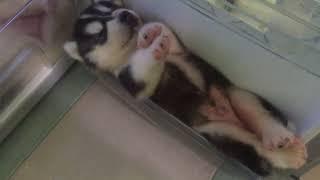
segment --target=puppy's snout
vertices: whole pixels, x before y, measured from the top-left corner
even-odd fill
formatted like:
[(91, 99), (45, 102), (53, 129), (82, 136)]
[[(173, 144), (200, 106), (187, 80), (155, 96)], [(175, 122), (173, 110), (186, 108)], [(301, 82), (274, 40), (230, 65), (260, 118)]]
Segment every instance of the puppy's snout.
[(127, 24), (132, 27), (135, 27), (139, 25), (139, 18), (134, 14), (128, 11), (122, 11), (119, 15), (119, 19), (121, 23), (123, 23)]

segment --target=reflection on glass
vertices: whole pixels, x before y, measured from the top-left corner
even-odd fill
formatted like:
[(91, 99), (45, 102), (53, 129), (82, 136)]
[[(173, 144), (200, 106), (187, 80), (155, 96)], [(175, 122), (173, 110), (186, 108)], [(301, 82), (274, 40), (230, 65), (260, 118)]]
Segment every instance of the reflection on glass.
[(62, 46), (66, 39), (70, 37), (76, 9), (74, 5), (74, 1), (54, 0), (48, 0), (44, 1), (36, 0), (4, 0), (0, 2), (0, 88), (0, 133), (10, 115), (27, 101), (50, 74), (54, 66), (63, 56), (63, 51)]
[[(224, 12), (218, 11), (214, 12), (216, 20), (223, 22), (226, 25), (237, 31), (241, 32), (241, 34), (280, 55), (286, 60), (315, 75), (320, 76), (320, 27), (320, 2), (313, 0), (205, 0), (215, 8), (222, 9)], [(223, 14), (227, 12), (234, 18), (231, 20)]]

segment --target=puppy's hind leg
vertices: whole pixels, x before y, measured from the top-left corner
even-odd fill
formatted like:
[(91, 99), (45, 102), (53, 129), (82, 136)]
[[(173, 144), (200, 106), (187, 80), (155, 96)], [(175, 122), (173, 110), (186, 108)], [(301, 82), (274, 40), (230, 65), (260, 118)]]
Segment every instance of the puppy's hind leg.
[[(266, 174), (270, 171), (268, 164), (269, 162), (273, 167), (285, 169), (289, 168), (296, 169), (301, 167), (305, 163), (306, 159), (306, 155), (304, 145), (297, 141), (290, 146), (272, 151), (267, 149), (263, 147), (263, 145), (256, 135), (244, 129), (229, 123), (219, 122), (212, 121), (212, 122), (199, 126), (195, 127), (196, 130), (207, 137), (207, 139), (223, 151), (227, 154), (239, 160), (248, 167), (261, 175)], [(232, 146), (229, 145), (231, 144), (222, 140), (228, 140), (232, 142), (237, 142)]]
[(211, 86), (209, 92), (209, 102), (214, 102), (212, 103), (206, 103), (202, 105), (199, 109), (200, 114), (201, 114), (211, 121), (220, 121), (232, 123), (240, 127), (245, 127), (244, 125), (239, 119), (234, 112), (234, 111), (230, 103), (228, 98), (223, 92), (223, 90), (217, 87)]
[(275, 116), (269, 111), (265, 108), (259, 98), (253, 94), (247, 91), (243, 90), (239, 88), (233, 87), (228, 90), (230, 101), (234, 109), (240, 120), (244, 122), (250, 130), (257, 134), (257, 135), (262, 141), (265, 147), (271, 150), (277, 148), (285, 147), (289, 146), (295, 142), (300, 140), (282, 124), (279, 118)]

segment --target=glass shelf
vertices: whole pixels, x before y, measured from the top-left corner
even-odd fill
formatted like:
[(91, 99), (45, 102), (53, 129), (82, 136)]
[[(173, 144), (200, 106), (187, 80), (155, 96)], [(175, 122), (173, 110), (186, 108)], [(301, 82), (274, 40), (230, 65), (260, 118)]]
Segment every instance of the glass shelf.
[(296, 66), (316, 76), (320, 77), (320, 17), (317, 16), (320, 12), (320, 3), (312, 0), (285, 0), (281, 1), (273, 0), (185, 0), (192, 4), (212, 18), (237, 33), (244, 37), (282, 57), (282, 59), (290, 62)]

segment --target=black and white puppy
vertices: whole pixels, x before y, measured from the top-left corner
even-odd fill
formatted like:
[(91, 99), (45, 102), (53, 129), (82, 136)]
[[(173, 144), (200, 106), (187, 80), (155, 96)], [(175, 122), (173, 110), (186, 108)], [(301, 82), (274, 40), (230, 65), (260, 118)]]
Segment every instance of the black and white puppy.
[(114, 73), (123, 65), (127, 63), (128, 58), (136, 48), (137, 30), (142, 23), (140, 18), (136, 13), (131, 10), (121, 8), (118, 3), (110, 0), (96, 0), (90, 6), (83, 10), (75, 24), (73, 35), (73, 40), (65, 43), (64, 48), (67, 53), (73, 58), (99, 70)]
[[(260, 175), (268, 175), (271, 171), (272, 167), (279, 168), (299, 168), (304, 164), (307, 156), (305, 146), (302, 141), (293, 135), (286, 127), (287, 122), (282, 114), (273, 106), (268, 102), (252, 93), (234, 86), (223, 74), (200, 58), (186, 51), (179, 42), (171, 31), (164, 25), (160, 23), (149, 23), (141, 28), (139, 32), (138, 45), (139, 48), (148, 48), (158, 36), (165, 32), (169, 38), (169, 52), (164, 59), (165, 63), (165, 67), (160, 79), (152, 84), (158, 84), (151, 97), (152, 100), (170, 113), (174, 115), (184, 122), (197, 130), (218, 148), (227, 154), (235, 158)], [(126, 74), (126, 79), (130, 79), (130, 87), (139, 84), (143, 81), (138, 81), (134, 77), (136, 72), (132, 71)], [(150, 59), (148, 56), (140, 57), (140, 63), (142, 58)], [(144, 86), (148, 86), (148, 82), (144, 81)], [(135, 61), (128, 66), (135, 66)], [(148, 68), (148, 66), (141, 66), (136, 64), (142, 68)], [(139, 91), (143, 91), (144, 88), (140, 86)], [(152, 73), (161, 73), (161, 71), (155, 71)], [(127, 81), (123, 81), (126, 88)]]

